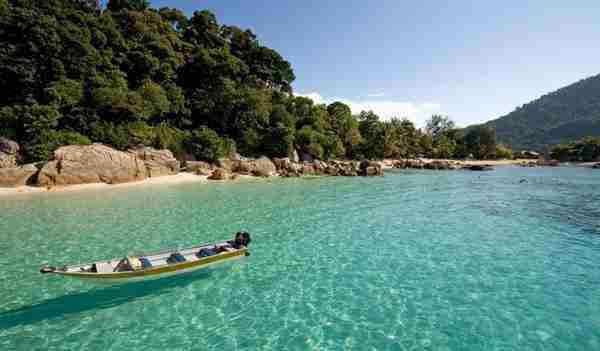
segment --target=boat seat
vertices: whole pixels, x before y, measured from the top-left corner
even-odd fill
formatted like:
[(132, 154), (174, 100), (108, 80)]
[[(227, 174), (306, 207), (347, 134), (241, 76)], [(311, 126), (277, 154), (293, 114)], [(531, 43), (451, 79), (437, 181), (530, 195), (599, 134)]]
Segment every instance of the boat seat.
[(168, 264), (172, 264), (184, 262), (186, 261), (185, 257), (178, 252), (174, 252), (176, 253), (172, 253), (166, 260)]
[(100, 263), (96, 263), (96, 269), (97, 273), (112, 273), (114, 269), (112, 264), (109, 262), (98, 262)]
[(140, 257), (139, 259), (142, 265), (142, 269), (144, 269), (152, 267), (152, 264), (148, 258), (144, 257)]

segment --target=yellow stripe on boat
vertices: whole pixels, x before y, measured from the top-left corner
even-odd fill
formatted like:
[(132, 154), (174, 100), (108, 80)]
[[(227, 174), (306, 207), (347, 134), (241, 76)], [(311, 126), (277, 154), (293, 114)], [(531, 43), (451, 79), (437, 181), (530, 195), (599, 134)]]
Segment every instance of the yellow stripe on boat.
[(188, 270), (194, 268), (201, 268), (208, 265), (219, 262), (229, 260), (233, 258), (238, 258), (245, 255), (247, 251), (247, 248), (243, 248), (232, 252), (226, 252), (216, 255), (207, 257), (193, 261), (188, 261), (172, 264), (165, 266), (154, 267), (142, 270), (136, 271), (117, 272), (107, 273), (77, 272), (68, 272), (56, 271), (57, 274), (81, 278), (102, 279), (124, 279), (142, 277), (158, 276), (162, 274)]

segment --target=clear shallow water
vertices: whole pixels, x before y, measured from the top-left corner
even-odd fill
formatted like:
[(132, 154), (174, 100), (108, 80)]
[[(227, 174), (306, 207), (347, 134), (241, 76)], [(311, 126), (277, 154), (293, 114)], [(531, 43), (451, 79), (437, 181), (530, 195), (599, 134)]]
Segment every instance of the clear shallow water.
[[(416, 171), (389, 173), (383, 178), (282, 179), (228, 184), (191, 184), (22, 196), (0, 200), (0, 350), (84, 349), (89, 350), (285, 350), (600, 350), (600, 171), (574, 168), (521, 169), (508, 167), (485, 173)], [(242, 228), (253, 233), (252, 257), (207, 271), (163, 280), (112, 287), (96, 287), (85, 283), (37, 273), (42, 263), (73, 263), (226, 238)]]

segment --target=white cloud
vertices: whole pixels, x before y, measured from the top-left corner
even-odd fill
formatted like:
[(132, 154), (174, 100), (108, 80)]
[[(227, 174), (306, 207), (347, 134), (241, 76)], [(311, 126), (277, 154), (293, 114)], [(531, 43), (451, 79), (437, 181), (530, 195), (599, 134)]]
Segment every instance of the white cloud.
[(418, 128), (425, 125), (426, 120), (433, 114), (440, 113), (441, 106), (437, 103), (427, 102), (420, 103), (412, 102), (388, 100), (357, 100), (341, 98), (326, 98), (314, 91), (309, 93), (301, 93), (295, 95), (311, 98), (316, 104), (328, 104), (337, 101), (343, 102), (349, 106), (353, 114), (357, 114), (363, 111), (373, 111), (383, 119), (387, 120), (393, 117), (397, 117), (401, 118), (405, 117), (414, 122)]
[(385, 93), (383, 92), (377, 92), (375, 93), (367, 94), (367, 97), (381, 97), (385, 96)]

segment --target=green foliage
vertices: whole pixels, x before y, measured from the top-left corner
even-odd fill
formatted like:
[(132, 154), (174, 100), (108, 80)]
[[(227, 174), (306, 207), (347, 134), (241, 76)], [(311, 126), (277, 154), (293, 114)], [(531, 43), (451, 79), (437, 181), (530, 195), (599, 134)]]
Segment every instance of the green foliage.
[[(424, 133), (406, 118), (383, 121), (372, 111), (353, 115), (348, 105), (338, 101), (329, 105), (317, 104), (308, 98), (293, 95), (291, 85), (295, 78), (291, 65), (279, 53), (263, 45), (252, 31), (221, 24), (209, 10), (197, 11), (189, 18), (180, 10), (171, 8), (151, 9), (147, 0), (109, 0), (106, 11), (99, 12), (81, 5), (76, 1), (49, 0), (45, 1), (0, 1), (0, 85), (4, 90), (0, 97), (0, 133), (24, 144), (30, 160), (39, 160), (49, 157), (55, 148), (66, 143), (101, 142), (121, 150), (140, 144), (169, 149), (179, 158), (192, 154), (201, 159), (213, 160), (236, 151), (248, 156), (290, 156), (296, 150), (320, 159), (335, 158), (431, 157), (453, 157), (469, 153), (467, 140), (447, 117), (432, 116)], [(487, 157), (496, 153), (484, 151)]]
[(129, 137), (129, 146), (145, 145), (148, 146), (153, 144), (154, 140), (154, 131), (152, 127), (142, 121), (130, 122), (126, 127)]
[(227, 151), (223, 141), (215, 131), (206, 127), (202, 127), (193, 131), (189, 142), (192, 154), (197, 158), (203, 160), (214, 161), (224, 156), (228, 150)]
[(362, 111), (358, 117), (359, 125), (359, 130), (362, 137), (362, 141), (360, 145), (360, 152), (362, 156), (371, 159), (382, 159), (385, 155), (385, 144), (386, 138), (384, 137), (385, 131), (384, 125), (380, 122), (379, 117), (371, 111), (366, 112)]
[(559, 144), (552, 147), (550, 155), (553, 158), (562, 161), (584, 161), (582, 162), (600, 161), (600, 137), (586, 137), (582, 139), (568, 144)]
[(465, 143), (468, 152), (478, 159), (490, 159), (495, 157), (496, 147), (496, 138), (495, 131), (488, 127), (480, 126), (469, 130), (465, 136)]
[(83, 88), (82, 83), (83, 82), (69, 79), (62, 79), (62, 80), (51, 83), (49, 85), (45, 90), (47, 103), (57, 106), (66, 107), (71, 107), (79, 104), (83, 97)]
[(25, 157), (27, 162), (45, 161), (51, 159), (53, 155), (53, 153), (58, 147), (66, 145), (88, 145), (92, 143), (89, 138), (76, 132), (65, 130), (57, 131), (50, 130), (42, 132), (25, 145)]
[(437, 137), (433, 151), (434, 158), (451, 158), (454, 156), (456, 148), (456, 141), (450, 138), (446, 135), (442, 135)]
[(182, 158), (186, 151), (186, 147), (190, 137), (190, 133), (170, 126), (167, 123), (163, 122), (154, 127), (154, 147), (161, 149), (169, 149), (177, 157)]
[(501, 144), (497, 144), (496, 147), (495, 153), (495, 157), (499, 159), (513, 159), (513, 151)]
[(112, 11), (119, 11), (123, 9), (130, 10), (141, 11), (147, 9), (151, 3), (147, 0), (109, 0), (107, 6), (108, 9)]
[(289, 157), (293, 152), (294, 146), (295, 120), (292, 114), (289, 113), (283, 105), (275, 105), (272, 110), (269, 118), (270, 126), (263, 141), (263, 149), (268, 156), (277, 157)]
[(120, 124), (115, 124), (112, 122), (107, 122), (103, 121), (96, 123), (92, 124), (91, 129), (91, 138), (93, 141), (100, 142), (105, 144), (110, 145), (120, 150), (126, 150), (130, 146), (129, 133), (126, 125)]
[(498, 140), (515, 150), (531, 150), (544, 151), (546, 146), (573, 141), (591, 135), (600, 135), (600, 86), (600, 74), (580, 81), (545, 95), (516, 109), (512, 112), (495, 120), (489, 122), (484, 125), (496, 130)]
[(442, 137), (449, 131), (453, 130), (455, 127), (455, 123), (446, 116), (434, 115), (427, 121), (425, 129), (427, 133), (431, 135), (434, 141), (438, 138)]

